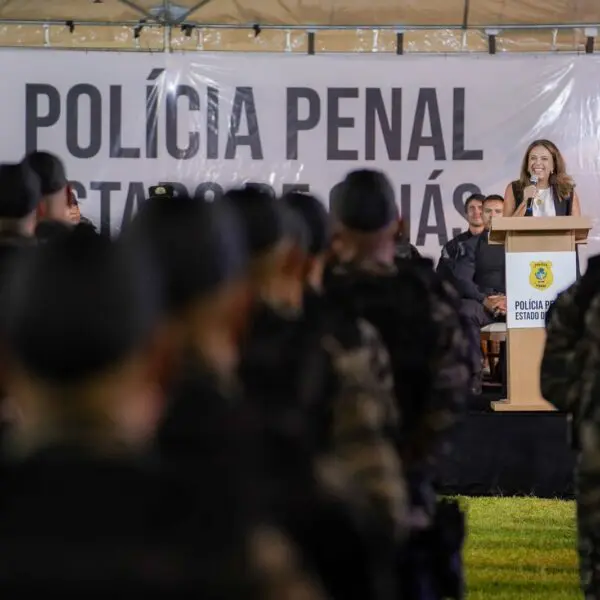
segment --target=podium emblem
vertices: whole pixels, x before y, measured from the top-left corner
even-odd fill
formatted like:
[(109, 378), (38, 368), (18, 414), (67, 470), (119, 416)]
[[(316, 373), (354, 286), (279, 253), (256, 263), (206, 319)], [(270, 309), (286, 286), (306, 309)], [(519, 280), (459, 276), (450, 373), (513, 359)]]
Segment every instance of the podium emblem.
[(551, 287), (554, 280), (552, 269), (552, 261), (536, 261), (530, 263), (530, 268), (529, 283), (534, 288), (541, 291), (546, 290)]

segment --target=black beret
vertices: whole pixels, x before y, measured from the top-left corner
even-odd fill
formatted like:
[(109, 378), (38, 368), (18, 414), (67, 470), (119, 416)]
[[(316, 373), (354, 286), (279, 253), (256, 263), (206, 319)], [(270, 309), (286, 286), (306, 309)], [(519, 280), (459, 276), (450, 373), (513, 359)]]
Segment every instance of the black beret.
[(349, 173), (337, 188), (331, 203), (332, 212), (338, 221), (349, 229), (366, 233), (380, 230), (390, 225), (400, 217), (396, 204), (394, 190), (387, 176), (382, 172), (371, 170), (358, 170)]

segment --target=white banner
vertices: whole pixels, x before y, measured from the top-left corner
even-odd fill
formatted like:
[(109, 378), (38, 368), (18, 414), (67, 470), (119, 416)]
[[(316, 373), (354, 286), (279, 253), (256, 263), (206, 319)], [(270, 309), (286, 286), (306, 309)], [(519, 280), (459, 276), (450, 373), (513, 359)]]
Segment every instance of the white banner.
[(312, 191), (328, 203), (330, 189), (351, 169), (367, 166), (385, 170), (394, 183), (403, 217), (411, 221), (411, 241), (427, 254), (438, 258), (440, 245), (464, 228), (463, 201), (472, 192), (503, 194), (507, 184), (518, 177), (522, 157), (529, 142), (540, 137), (554, 140), (564, 155), (587, 214), (600, 217), (600, 204), (595, 200), (600, 186), (600, 77), (600, 56), (463, 56), (451, 57), (372, 55), (311, 56), (278, 54), (123, 54), (4, 49), (1, 54), (0, 75), (10, 91), (3, 94), (0, 160), (15, 161), (34, 148), (52, 151), (63, 156), (85, 215), (107, 229), (118, 230), (132, 215), (151, 184), (173, 182), (210, 193), (246, 180), (268, 182), (278, 194), (292, 185)]
[(576, 257), (575, 252), (515, 252), (506, 254), (507, 325), (507, 329), (544, 328), (546, 312), (559, 293), (563, 291), (576, 280)]

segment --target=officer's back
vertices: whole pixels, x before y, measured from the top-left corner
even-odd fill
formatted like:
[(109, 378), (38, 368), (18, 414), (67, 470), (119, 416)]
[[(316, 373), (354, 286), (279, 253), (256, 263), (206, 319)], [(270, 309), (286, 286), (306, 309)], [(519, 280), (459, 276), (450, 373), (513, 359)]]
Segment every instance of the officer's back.
[[(327, 293), (339, 306), (351, 307), (361, 316), (374, 325), (384, 341), (391, 356), (395, 391), (403, 426), (396, 437), (409, 482), (414, 519), (423, 530), (434, 527), (436, 506), (430, 463), (435, 457), (448, 431), (461, 415), (467, 389), (469, 367), (468, 343), (461, 326), (456, 293), (451, 286), (436, 276), (432, 262), (425, 259), (394, 261), (394, 242), (398, 226), (398, 218), (393, 189), (383, 174), (370, 171), (357, 171), (349, 174), (341, 186), (334, 217), (338, 223), (341, 261), (333, 268), (328, 280)], [(403, 574), (414, 572), (413, 565), (408, 565)]]
[(255, 189), (230, 190), (226, 197), (243, 216), (251, 250), (251, 282), (253, 305), (251, 326), (245, 337), (239, 371), (247, 399), (261, 415), (269, 502), (273, 513), (301, 550), (305, 562), (312, 567), (323, 582), (330, 597), (344, 599), (374, 598), (371, 568), (361, 515), (356, 515), (352, 505), (337, 486), (334, 491), (328, 481), (330, 472), (339, 470), (327, 460), (331, 452), (332, 403), (335, 392), (331, 363), (321, 344), (322, 329), (306, 315), (304, 301), (304, 277), (310, 236), (305, 223), (281, 202)]

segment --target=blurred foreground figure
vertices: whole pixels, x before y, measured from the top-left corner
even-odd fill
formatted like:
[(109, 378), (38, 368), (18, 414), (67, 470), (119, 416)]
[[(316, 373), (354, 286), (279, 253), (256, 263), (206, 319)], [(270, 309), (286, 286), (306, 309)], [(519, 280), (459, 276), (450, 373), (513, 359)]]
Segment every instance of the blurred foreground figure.
[(541, 366), (540, 377), (542, 395), (558, 409), (567, 413), (571, 424), (571, 442), (578, 455), (575, 477), (576, 487), (577, 520), (581, 586), (586, 600), (600, 600), (600, 256), (589, 258), (586, 272), (576, 283), (559, 295), (547, 314), (547, 337)]
[[(183, 196), (155, 195), (144, 205), (125, 234), (125, 241), (148, 249), (159, 269), (164, 302), (162, 321), (173, 359), (165, 370), (164, 389), (168, 406), (157, 436), (157, 450), (163, 463), (197, 487), (202, 497), (199, 507), (205, 516), (202, 535), (208, 546), (211, 540), (216, 551), (203, 559), (232, 584), (255, 582), (260, 597), (275, 600), (290, 598), (317, 599), (319, 594), (300, 569), (290, 544), (272, 524), (274, 520), (261, 501), (264, 483), (259, 457), (259, 429), (253, 412), (247, 410), (237, 378), (240, 339), (246, 327), (249, 308), (246, 239), (236, 213), (225, 203), (208, 203)], [(237, 549), (237, 566), (218, 552), (218, 548)]]
[(280, 201), (259, 189), (230, 190), (224, 200), (236, 207), (245, 225), (251, 254), (250, 281), (254, 301), (251, 326), (244, 343), (240, 372), (247, 398), (262, 416), (273, 512), (302, 550), (304, 561), (319, 575), (332, 599), (392, 598), (391, 563), (385, 554), (405, 529), (405, 493), (398, 457), (388, 436), (388, 428), (396, 425), (391, 388), (385, 379), (382, 384), (374, 374), (380, 358), (371, 328), (323, 309), (306, 294), (306, 277), (314, 289), (320, 289), (323, 265), (319, 260), (329, 240), (328, 231), (319, 232), (309, 214), (294, 210), (295, 201), (319, 202), (310, 196), (289, 196)]
[[(210, 590), (214, 581), (196, 564), (201, 553), (196, 536), (201, 529), (191, 489), (161, 475), (142, 460), (144, 449), (154, 432), (162, 410), (154, 376), (161, 349), (154, 336), (159, 314), (158, 298), (148, 264), (85, 228), (78, 228), (24, 253), (18, 260), (2, 300), (2, 333), (8, 392), (20, 408), (20, 424), (12, 430), (3, 450), (0, 477), (4, 486), (0, 499), (0, 588), (21, 591), (39, 589), (85, 593), (91, 590), (113, 593), (126, 589), (171, 593), (175, 590)], [(175, 507), (171, 494), (181, 499)]]
[(436, 501), (433, 483), (433, 462), (447, 442), (448, 434), (463, 412), (469, 377), (468, 343), (459, 318), (458, 301), (453, 289), (436, 277), (431, 260), (397, 258), (398, 214), (392, 186), (382, 173), (364, 170), (350, 173), (340, 186), (333, 216), (338, 225), (339, 263), (332, 269), (326, 288), (329, 299), (342, 309), (354, 312), (375, 326), (390, 353), (397, 404), (402, 424), (396, 440), (408, 478), (412, 508), (412, 533), (402, 564), (402, 597), (421, 599), (462, 597), (462, 573), (458, 563), (462, 538), (462, 517), (456, 506)]
[[(0, 164), (0, 292), (3, 288), (5, 276), (11, 265), (21, 251), (34, 245), (36, 241), (34, 234), (36, 223), (36, 211), (41, 199), (41, 191), (40, 182), (34, 171), (27, 164)], [(3, 389), (3, 372), (7, 365), (0, 363), (0, 440), (16, 416), (16, 410), (12, 402), (6, 398)]]

